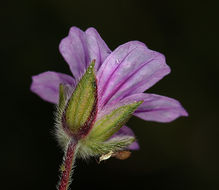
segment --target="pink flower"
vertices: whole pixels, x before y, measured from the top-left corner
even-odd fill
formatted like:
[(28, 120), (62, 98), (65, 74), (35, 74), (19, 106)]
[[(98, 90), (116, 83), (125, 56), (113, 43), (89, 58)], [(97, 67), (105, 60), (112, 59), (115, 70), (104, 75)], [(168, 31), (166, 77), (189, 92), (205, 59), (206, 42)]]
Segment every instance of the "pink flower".
[[(98, 115), (103, 115), (106, 108), (111, 109), (116, 105), (130, 103), (134, 101), (143, 101), (143, 103), (137, 108), (133, 114), (134, 115), (148, 121), (165, 122), (170, 122), (181, 116), (187, 116), (188, 114), (178, 101), (174, 99), (154, 94), (144, 93), (144, 91), (148, 89), (165, 76), (170, 73), (170, 67), (166, 64), (164, 55), (155, 51), (148, 49), (146, 45), (138, 41), (132, 41), (121, 45), (113, 51), (111, 51), (94, 28), (89, 28), (84, 32), (76, 27), (72, 27), (69, 32), (68, 36), (61, 41), (59, 48), (61, 53), (68, 64), (74, 77), (61, 73), (48, 71), (32, 77), (33, 81), (31, 86), (31, 90), (43, 99), (57, 105), (59, 97), (59, 83), (70, 85), (73, 90), (75, 88), (92, 60), (96, 60), (95, 66), (98, 90)], [(132, 133), (130, 129), (125, 127), (120, 130), (128, 133)], [(137, 144), (133, 148), (137, 148)]]
[[(84, 32), (76, 27), (72, 27), (69, 32), (68, 36), (61, 41), (59, 48), (62, 55), (68, 64), (73, 76), (55, 72), (48, 71), (32, 77), (33, 81), (31, 87), (31, 91), (37, 94), (44, 100), (55, 104), (59, 104), (57, 118), (57, 134), (60, 144), (67, 150), (63, 164), (67, 168), (62, 176), (59, 189), (66, 189), (69, 178), (71, 170), (69, 163), (73, 162), (73, 156), (75, 152), (82, 157), (94, 156), (102, 154), (107, 156), (100, 157), (103, 159), (110, 157), (117, 151), (127, 149), (135, 150), (139, 148), (138, 142), (134, 142), (134, 134), (131, 129), (124, 125), (126, 120), (132, 114), (144, 120), (160, 122), (170, 122), (181, 116), (189, 115), (177, 100), (163, 96), (144, 92), (160, 80), (165, 76), (170, 73), (170, 67), (166, 64), (164, 55), (155, 51), (148, 49), (146, 45), (138, 41), (134, 41), (128, 42), (111, 51), (94, 28), (89, 28)], [(133, 137), (131, 140), (125, 137)], [(83, 118), (80, 121), (77, 117)]]

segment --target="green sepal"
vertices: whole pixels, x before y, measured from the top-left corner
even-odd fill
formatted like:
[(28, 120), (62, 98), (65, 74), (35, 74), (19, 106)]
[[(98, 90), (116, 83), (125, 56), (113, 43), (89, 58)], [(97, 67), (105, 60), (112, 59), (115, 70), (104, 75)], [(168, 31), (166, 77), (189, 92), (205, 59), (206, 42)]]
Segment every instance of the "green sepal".
[(140, 101), (136, 102), (119, 107), (108, 114), (102, 117), (102, 118), (95, 122), (95, 124), (92, 129), (87, 138), (88, 142), (90, 140), (92, 141), (94, 138), (96, 142), (97, 141), (103, 142), (107, 140), (121, 128), (127, 121), (131, 116), (132, 114), (142, 102), (143, 101)]
[(124, 150), (136, 140), (135, 137), (131, 136), (118, 136), (120, 137), (116, 137), (104, 142), (97, 141), (93, 140), (94, 141), (88, 141), (84, 139), (79, 142), (79, 148), (80, 146), (78, 153), (79, 153), (78, 156), (82, 158), (88, 158), (92, 156), (98, 156), (106, 154), (110, 152), (111, 152), (115, 153), (119, 151)]
[(63, 84), (60, 84), (59, 87), (59, 102), (58, 107), (61, 109), (63, 109), (65, 105), (66, 101), (66, 97), (65, 88)]
[(94, 66), (96, 61), (92, 61), (92, 62), (86, 71), (82, 78), (77, 85), (75, 90), (72, 95), (67, 105), (67, 107), (65, 113), (66, 123), (69, 129), (72, 133), (73, 134), (77, 134), (77, 133), (80, 129), (86, 122), (91, 114), (92, 111), (96, 103), (96, 82)]
[(55, 134), (56, 138), (59, 143), (59, 144), (63, 150), (65, 149), (68, 143), (71, 139), (71, 138), (66, 132), (63, 127), (63, 121), (62, 123), (63, 116), (69, 95), (72, 89), (68, 85), (62, 84), (60, 84), (59, 87), (59, 101), (56, 107), (55, 118)]

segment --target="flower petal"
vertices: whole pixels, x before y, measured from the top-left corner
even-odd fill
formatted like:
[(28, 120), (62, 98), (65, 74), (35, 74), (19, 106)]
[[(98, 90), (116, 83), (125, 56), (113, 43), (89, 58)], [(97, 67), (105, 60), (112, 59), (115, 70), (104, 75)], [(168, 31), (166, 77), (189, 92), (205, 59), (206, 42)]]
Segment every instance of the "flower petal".
[(92, 60), (94, 59), (96, 60), (95, 65), (96, 70), (98, 70), (101, 65), (104, 61), (109, 55), (111, 52), (111, 51), (103, 40), (99, 34), (96, 30), (97, 29), (90, 27), (92, 28), (88, 28), (85, 33), (86, 33), (87, 41), (88, 48), (89, 54)]
[(78, 28), (76, 27), (72, 27), (69, 32), (68, 36), (63, 39), (60, 44), (59, 47), (60, 52), (68, 64), (72, 73), (76, 80), (77, 83), (85, 72), (88, 66), (94, 58), (96, 61), (95, 68), (98, 69), (102, 63), (111, 52), (96, 30), (93, 28), (89, 28), (84, 32)]
[(59, 86), (61, 83), (64, 84), (71, 85), (74, 89), (75, 85), (75, 80), (70, 76), (65, 74), (54, 72), (48, 71), (32, 77), (31, 91), (35, 93), (40, 96), (40, 97), (46, 101), (53, 103), (58, 103), (59, 97)]
[(144, 102), (138, 107), (134, 113), (134, 115), (141, 118), (142, 119), (151, 121), (162, 122), (170, 122), (181, 116), (188, 116), (188, 114), (186, 111), (178, 101), (172, 98), (167, 97), (154, 94), (139, 93), (128, 97), (121, 101), (124, 102), (130, 102), (143, 100)]
[(99, 106), (102, 107), (108, 103), (116, 99), (119, 100), (133, 94), (143, 92), (154, 84), (161, 79), (170, 72), (170, 68), (166, 65), (165, 61), (165, 57), (161, 54), (157, 52), (151, 50), (146, 47), (143, 43), (136, 41), (132, 41), (120, 46), (108, 56), (104, 63), (101, 66), (97, 74), (98, 85), (99, 89)]
[[(122, 136), (130, 136), (135, 137), (134, 132), (129, 127), (125, 126), (124, 126), (122, 127), (121, 127), (119, 131), (113, 135), (110, 139)], [(137, 150), (139, 149), (139, 145), (138, 142), (134, 141), (136, 142), (134, 142), (130, 145), (129, 145), (128, 149), (131, 150)]]
[(87, 43), (86, 40), (86, 36), (84, 32), (78, 28), (76, 27), (72, 27), (69, 32), (68, 36), (61, 40), (59, 47), (60, 52), (68, 64), (72, 73), (76, 80), (77, 83), (79, 80), (85, 72), (86, 69), (88, 65), (91, 61), (88, 51)]

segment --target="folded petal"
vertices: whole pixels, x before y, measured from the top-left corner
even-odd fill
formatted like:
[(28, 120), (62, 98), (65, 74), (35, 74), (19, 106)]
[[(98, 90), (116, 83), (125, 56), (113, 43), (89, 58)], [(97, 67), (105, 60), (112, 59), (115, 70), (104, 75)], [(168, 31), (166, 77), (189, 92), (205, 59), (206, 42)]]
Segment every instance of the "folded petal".
[[(135, 137), (134, 133), (129, 127), (125, 126), (121, 127), (119, 131), (112, 136), (111, 139), (114, 138), (124, 136), (130, 136)], [(134, 141), (136, 142), (134, 142), (130, 145), (129, 145), (128, 149), (131, 150), (137, 150), (139, 149), (139, 145), (138, 142)]]
[(96, 30), (94, 28), (90, 28), (85, 31), (87, 32), (84, 32), (78, 28), (76, 27), (72, 27), (69, 32), (68, 36), (63, 39), (60, 44), (59, 47), (60, 52), (68, 64), (72, 73), (76, 80), (77, 83), (85, 72), (86, 69), (93, 59), (97, 60), (96, 61), (96, 69), (98, 69), (101, 64), (111, 52)]
[(142, 119), (150, 121), (163, 122), (170, 122), (181, 116), (188, 116), (188, 114), (182, 106), (178, 101), (172, 98), (167, 97), (154, 94), (139, 93), (128, 97), (122, 100), (121, 102), (126, 103), (126, 102), (141, 101), (139, 100), (145, 101), (135, 110), (134, 115)]
[(114, 100), (120, 100), (130, 95), (143, 92), (154, 84), (161, 79), (170, 72), (170, 68), (166, 65), (165, 61), (165, 57), (161, 54), (157, 52), (151, 50), (146, 47), (143, 43), (136, 41), (132, 41), (120, 46), (114, 51), (110, 54), (101, 66), (97, 74), (98, 85), (99, 89), (99, 106), (102, 107), (108, 103)]
[(61, 84), (70, 85), (73, 89), (75, 86), (75, 80), (70, 76), (65, 74), (54, 72), (48, 71), (32, 77), (31, 91), (35, 93), (40, 96), (40, 97), (46, 101), (53, 103), (58, 103), (59, 95), (59, 85)]
[(96, 72), (107, 57), (108, 57), (111, 52), (111, 51), (103, 40), (100, 36), (96, 29), (92, 28), (88, 28), (85, 33), (86, 33), (88, 49), (89, 53), (89, 55), (93, 61), (94, 58), (96, 60), (95, 64)]

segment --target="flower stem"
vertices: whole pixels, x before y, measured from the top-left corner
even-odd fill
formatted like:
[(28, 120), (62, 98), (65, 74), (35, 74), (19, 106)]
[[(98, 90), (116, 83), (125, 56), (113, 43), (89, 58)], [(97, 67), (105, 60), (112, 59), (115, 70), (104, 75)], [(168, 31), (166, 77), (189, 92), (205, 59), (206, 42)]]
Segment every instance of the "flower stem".
[(63, 163), (60, 168), (61, 172), (62, 172), (61, 175), (60, 181), (58, 185), (58, 190), (67, 190), (71, 182), (72, 169), (73, 169), (75, 159), (76, 155), (77, 143), (71, 141), (68, 145), (67, 149), (64, 156)]

